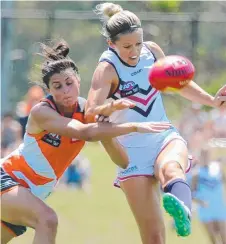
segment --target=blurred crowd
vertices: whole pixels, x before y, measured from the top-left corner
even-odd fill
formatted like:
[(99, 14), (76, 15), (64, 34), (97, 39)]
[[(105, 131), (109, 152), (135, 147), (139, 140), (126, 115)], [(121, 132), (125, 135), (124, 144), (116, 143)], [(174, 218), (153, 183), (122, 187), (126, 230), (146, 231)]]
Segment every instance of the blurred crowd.
[(4, 157), (17, 148), (21, 143), (22, 142), (25, 131), (29, 113), (30, 113), (31, 108), (35, 105), (45, 96), (44, 92), (42, 88), (38, 86), (33, 86), (29, 88), (27, 93), (24, 97), (24, 99), (17, 103), (15, 110), (7, 113), (2, 117), (1, 124), (1, 157)]
[(226, 146), (226, 108), (218, 109), (213, 109), (208, 112), (204, 110), (203, 106), (199, 104), (193, 103), (190, 108), (184, 111), (181, 119), (179, 122), (178, 128), (180, 132), (183, 137), (188, 143), (188, 147), (190, 152), (194, 158), (199, 158), (201, 153), (202, 149), (207, 149), (211, 150), (218, 147), (222, 148)]
[(186, 111), (184, 111), (183, 116), (179, 123), (178, 127), (182, 135), (188, 143), (189, 151), (193, 158), (192, 168), (187, 175), (187, 179), (192, 191), (193, 199), (194, 202), (193, 207), (194, 215), (196, 215), (206, 232), (209, 239), (212, 244), (226, 244), (226, 149), (226, 109), (213, 109), (207, 112), (204, 109), (200, 104), (194, 104)]

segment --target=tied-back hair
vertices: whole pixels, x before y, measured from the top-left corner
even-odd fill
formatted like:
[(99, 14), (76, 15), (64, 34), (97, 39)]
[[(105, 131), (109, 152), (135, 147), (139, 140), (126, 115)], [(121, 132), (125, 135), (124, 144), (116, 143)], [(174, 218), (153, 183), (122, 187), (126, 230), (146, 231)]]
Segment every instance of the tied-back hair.
[(60, 73), (68, 69), (72, 69), (74, 72), (78, 74), (78, 69), (76, 65), (73, 60), (69, 58), (68, 53), (69, 55), (69, 47), (66, 41), (62, 40), (52, 47), (47, 45), (43, 43), (40, 44), (41, 50), (42, 50), (40, 55), (46, 59), (42, 65), (41, 71), (42, 75), (42, 80), (45, 85), (49, 88), (49, 81), (52, 76), (57, 73)]
[(114, 42), (119, 39), (119, 34), (125, 34), (130, 33), (136, 30), (141, 27), (141, 22), (139, 18), (133, 13), (127, 10), (123, 10), (123, 9), (120, 5), (111, 3), (103, 3), (97, 5), (95, 10), (94, 11), (96, 14), (100, 16), (100, 19), (103, 23), (102, 33), (105, 37), (113, 42)]

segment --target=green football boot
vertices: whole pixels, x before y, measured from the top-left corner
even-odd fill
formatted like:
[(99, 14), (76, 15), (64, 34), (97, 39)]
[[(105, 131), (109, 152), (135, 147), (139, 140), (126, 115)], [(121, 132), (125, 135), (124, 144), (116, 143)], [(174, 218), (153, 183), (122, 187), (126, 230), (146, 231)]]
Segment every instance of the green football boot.
[(181, 201), (175, 196), (169, 193), (164, 193), (163, 198), (163, 205), (165, 209), (168, 214), (173, 217), (175, 224), (176, 229), (178, 236), (180, 236), (184, 237), (190, 235), (191, 231), (191, 215), (190, 210), (186, 207), (182, 201)]

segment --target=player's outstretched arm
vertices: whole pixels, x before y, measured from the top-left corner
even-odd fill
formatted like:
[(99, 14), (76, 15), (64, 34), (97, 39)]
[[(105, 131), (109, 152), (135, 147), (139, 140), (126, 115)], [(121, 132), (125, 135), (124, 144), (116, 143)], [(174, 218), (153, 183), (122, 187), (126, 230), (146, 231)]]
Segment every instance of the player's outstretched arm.
[(184, 97), (191, 101), (199, 103), (205, 105), (209, 106), (214, 107), (226, 106), (226, 85), (221, 88), (216, 94), (215, 96), (216, 97), (212, 96), (195, 83), (196, 82), (191, 81), (190, 83), (180, 90), (179, 89), (179, 94)]
[[(133, 132), (146, 133), (156, 133), (164, 131), (170, 127), (170, 123), (126, 123), (122, 124), (102, 123), (94, 123), (84, 124), (74, 119), (67, 118), (60, 115), (55, 111), (49, 107), (38, 104), (32, 108), (29, 124), (33, 123), (33, 126), (28, 126), (28, 133), (35, 133), (35, 131), (31, 131), (31, 128), (34, 128), (34, 122), (36, 126), (36, 134), (42, 131), (47, 131), (64, 136), (81, 140), (92, 141), (96, 141), (103, 140), (116, 137), (122, 135), (128, 134)], [(39, 127), (39, 132), (37, 129)]]
[[(205, 105), (213, 107), (217, 107), (224, 106), (226, 107), (226, 85), (219, 89), (215, 96), (212, 96), (204, 90), (198, 85), (193, 81), (191, 81), (183, 88), (179, 90), (178, 91), (179, 94), (189, 100)], [(163, 51), (162, 50), (156, 43), (152, 42), (147, 42), (148, 45), (156, 57), (157, 59), (162, 58), (165, 56)]]

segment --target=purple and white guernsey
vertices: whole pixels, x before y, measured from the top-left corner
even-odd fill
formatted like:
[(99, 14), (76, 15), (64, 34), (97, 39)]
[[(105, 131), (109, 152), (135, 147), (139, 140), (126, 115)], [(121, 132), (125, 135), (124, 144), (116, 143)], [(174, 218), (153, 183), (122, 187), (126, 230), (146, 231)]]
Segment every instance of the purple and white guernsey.
[[(135, 66), (131, 66), (125, 63), (118, 55), (114, 49), (110, 48), (103, 53), (100, 58), (99, 62), (105, 61), (111, 64), (115, 69), (119, 79), (119, 83), (118, 87), (114, 93), (108, 99), (108, 101), (116, 100), (122, 98), (129, 100), (135, 103), (137, 105), (135, 107), (130, 109), (119, 111), (114, 112), (110, 117), (110, 121), (115, 123), (134, 122), (148, 122), (153, 121), (159, 122), (168, 121), (163, 104), (160, 92), (153, 88), (151, 86), (148, 79), (148, 75), (149, 71), (156, 60), (154, 55), (146, 44), (144, 43), (141, 51), (139, 63)], [(129, 138), (130, 142), (129, 144), (133, 144), (132, 141), (140, 146), (145, 144), (144, 137), (157, 136), (153, 134), (142, 134), (134, 133), (132, 134), (119, 137), (119, 140), (125, 142), (126, 138)], [(128, 146), (126, 142), (124, 146)]]

